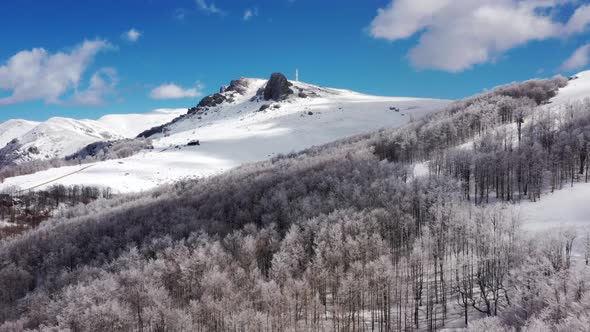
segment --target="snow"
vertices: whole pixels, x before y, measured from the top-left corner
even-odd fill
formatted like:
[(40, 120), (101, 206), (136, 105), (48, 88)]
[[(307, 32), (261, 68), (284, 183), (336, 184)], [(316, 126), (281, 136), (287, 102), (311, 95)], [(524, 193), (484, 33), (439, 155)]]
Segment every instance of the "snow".
[(574, 241), (572, 255), (579, 265), (583, 265), (583, 258), (585, 250), (584, 245), (583, 238), (587, 232), (590, 232), (590, 206), (589, 202), (590, 192), (590, 183), (574, 183), (573, 187), (568, 186), (554, 192), (543, 194), (538, 202), (523, 201), (514, 208), (523, 229), (527, 231), (530, 236), (537, 238), (545, 239), (557, 234), (570, 230), (574, 230), (577, 234), (576, 240)]
[(590, 183), (575, 183), (573, 187), (568, 186), (550, 193), (541, 196), (541, 200), (537, 202), (524, 201), (517, 206), (516, 210), (522, 222), (524, 228), (534, 231), (543, 231), (556, 228), (581, 227), (590, 227)]
[(0, 229), (2, 228), (11, 227), (15, 225), (15, 224), (5, 221), (4, 221), (0, 219)]
[(193, 148), (187, 147), (181, 150), (175, 149), (163, 151), (146, 151), (129, 158), (80, 165), (55, 168), (28, 175), (6, 179), (4, 183), (0, 185), (0, 189), (16, 185), (22, 189), (41, 189), (52, 184), (75, 185), (89, 185), (101, 187), (110, 187), (121, 193), (142, 191), (151, 189), (161, 184), (174, 182), (183, 179), (211, 175), (238, 165), (230, 161), (216, 158), (202, 153), (185, 151)]
[[(0, 187), (15, 185), (25, 189), (57, 179), (46, 184), (74, 184), (108, 186), (121, 193), (144, 191), (165, 183), (170, 183), (185, 178), (211, 176), (248, 162), (262, 161), (281, 153), (289, 153), (354, 135), (373, 131), (386, 127), (398, 127), (432, 112), (443, 109), (450, 101), (445, 100), (371, 96), (345, 90), (323, 88), (295, 81), (293, 90), (303, 89), (315, 93), (318, 97), (303, 98), (293, 97), (281, 102), (251, 101), (257, 90), (265, 84), (266, 80), (248, 79), (250, 86), (244, 96), (236, 95), (232, 103), (226, 103), (210, 109), (202, 114), (187, 117), (171, 125), (168, 132), (153, 137), (154, 150), (144, 151), (129, 158), (96, 163), (81, 171), (79, 166), (52, 169), (34, 174), (6, 179)], [(263, 104), (281, 105), (279, 109), (272, 107), (264, 111), (258, 111)], [(191, 140), (200, 140), (200, 146), (186, 147)], [(392, 107), (400, 108), (399, 112), (389, 109)]]
[(586, 98), (590, 97), (590, 71), (584, 71), (572, 76), (575, 78), (569, 81), (568, 85), (565, 87), (560, 89), (557, 96), (552, 99), (552, 103), (553, 105), (557, 104), (562, 105), (575, 101), (580, 101)]
[(187, 109), (157, 109), (150, 112), (141, 114), (116, 114), (103, 116), (96, 121), (121, 135), (127, 138), (135, 137), (147, 129), (164, 124), (181, 115), (186, 113)]
[(414, 166), (413, 171), (414, 175), (416, 178), (421, 177), (425, 177), (429, 175), (430, 174), (429, 169), (428, 162), (422, 162), (418, 163), (415, 163)]

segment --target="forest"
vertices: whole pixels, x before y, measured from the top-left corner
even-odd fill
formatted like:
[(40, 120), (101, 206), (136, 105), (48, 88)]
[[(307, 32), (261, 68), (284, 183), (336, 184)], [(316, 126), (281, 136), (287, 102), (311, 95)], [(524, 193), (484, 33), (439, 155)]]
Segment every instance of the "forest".
[(72, 185), (74, 186), (52, 185), (46, 189), (34, 191), (24, 191), (17, 188), (7, 189), (0, 192), (0, 223), (4, 223), (0, 229), (0, 239), (22, 233), (38, 226), (44, 221), (52, 217), (55, 212), (60, 209), (66, 209), (81, 204), (88, 204), (93, 201), (100, 199), (110, 199), (113, 195), (110, 188), (99, 188), (95, 187)]
[[(569, 80), (561, 78), (513, 83), (455, 103), (445, 110), (399, 128), (354, 137), (258, 163), (248, 164), (211, 178), (178, 182), (147, 193), (107, 197), (61, 210), (35, 228), (0, 241), (0, 331), (435, 331), (447, 327), (467, 327), (468, 331), (583, 331), (590, 325), (590, 232), (568, 229), (533, 236), (524, 229), (512, 206), (521, 200), (540, 201), (547, 192), (589, 181), (590, 102), (574, 103), (560, 110), (547, 103)], [(415, 174), (415, 163), (426, 163), (429, 174)], [(573, 254), (580, 250), (585, 261)]]

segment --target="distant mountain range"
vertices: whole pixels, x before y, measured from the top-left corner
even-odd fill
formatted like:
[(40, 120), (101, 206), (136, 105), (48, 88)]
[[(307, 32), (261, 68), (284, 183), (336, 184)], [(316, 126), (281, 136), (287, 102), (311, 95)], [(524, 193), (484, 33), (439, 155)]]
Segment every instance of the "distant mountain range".
[(126, 138), (133, 138), (146, 128), (163, 124), (180, 115), (186, 113), (186, 109), (161, 109), (142, 114), (117, 114), (104, 116), (97, 120), (80, 120), (68, 118), (55, 117), (43, 122), (36, 122), (18, 119), (10, 120), (0, 124), (0, 148), (12, 142), (18, 142), (20, 152), (20, 162), (39, 159), (62, 158), (76, 152), (88, 144), (100, 141), (116, 140)]

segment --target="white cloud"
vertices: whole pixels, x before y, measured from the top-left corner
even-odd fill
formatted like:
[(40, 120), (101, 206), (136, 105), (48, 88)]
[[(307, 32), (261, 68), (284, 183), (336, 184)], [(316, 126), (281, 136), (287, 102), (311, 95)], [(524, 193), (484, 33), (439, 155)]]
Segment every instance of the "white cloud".
[(586, 66), (590, 63), (590, 44), (587, 44), (580, 47), (567, 59), (564, 61), (559, 70), (567, 72), (574, 70), (579, 69)]
[(197, 83), (197, 86), (192, 88), (183, 88), (173, 83), (167, 83), (159, 86), (153, 89), (150, 93), (150, 97), (153, 99), (168, 99), (191, 98), (198, 97), (202, 95), (202, 85)]
[(204, 12), (208, 14), (226, 15), (225, 14), (225, 12), (216, 6), (215, 3), (211, 2), (209, 3), (205, 0), (195, 0), (195, 2), (198, 8), (199, 9)]
[(256, 8), (252, 9), (246, 9), (244, 13), (243, 18), (244, 21), (248, 21), (253, 18), (253, 17), (258, 16), (258, 9)]
[(130, 42), (136, 42), (143, 34), (139, 31), (134, 28), (131, 29), (123, 34), (122, 37)]
[(77, 90), (83, 75), (99, 52), (112, 47), (108, 42), (100, 40), (85, 41), (68, 52), (60, 52), (51, 54), (43, 48), (21, 51), (11, 57), (4, 65), (0, 66), (0, 90), (10, 91), (11, 95), (0, 99), (0, 105), (8, 105), (33, 100), (42, 100), (48, 103), (62, 103), (61, 97), (73, 89)]
[(570, 0), (392, 0), (388, 7), (379, 10), (370, 27), (370, 32), (373, 37), (394, 41), (419, 36), (418, 44), (408, 52), (408, 56), (411, 63), (418, 68), (440, 69), (452, 72), (459, 72), (470, 68), (475, 65), (492, 62), (505, 52), (515, 47), (521, 46), (531, 41), (562, 37), (584, 31), (590, 22), (590, 5), (585, 5), (578, 8), (567, 23), (561, 23), (548, 14)]
[(118, 83), (118, 78), (117, 71), (113, 68), (102, 68), (91, 76), (89, 87), (85, 90), (81, 91), (76, 91), (72, 97), (70, 103), (75, 105), (98, 106), (106, 104), (105, 97), (115, 93), (115, 88)]
[(572, 16), (569, 20), (566, 26), (566, 32), (572, 34), (570, 33), (575, 33), (583, 31), (587, 28), (590, 21), (590, 5), (585, 5), (576, 9), (576, 10)]

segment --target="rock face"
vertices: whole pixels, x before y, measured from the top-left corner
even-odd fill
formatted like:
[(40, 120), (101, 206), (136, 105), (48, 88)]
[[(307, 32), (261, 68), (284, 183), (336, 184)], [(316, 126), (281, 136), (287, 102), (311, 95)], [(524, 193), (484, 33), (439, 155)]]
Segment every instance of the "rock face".
[(294, 93), (290, 88), (292, 85), (283, 74), (279, 73), (273, 73), (266, 86), (264, 90), (264, 100), (271, 100), (280, 101), (286, 99), (290, 95)]
[(218, 105), (222, 103), (226, 100), (225, 96), (219, 93), (217, 93), (205, 97), (201, 100), (197, 106), (198, 107), (213, 107)]
[(95, 142), (88, 145), (83, 148), (77, 152), (71, 155), (65, 157), (66, 160), (71, 160), (78, 159), (82, 160), (89, 157), (93, 157), (97, 156), (101, 152), (107, 152), (109, 148), (113, 147), (113, 142), (109, 141), (98, 141), (100, 142)]
[(10, 166), (15, 165), (17, 160), (26, 160), (28, 156), (28, 151), (21, 151), (22, 145), (18, 140), (19, 139), (14, 139), (4, 147), (0, 149), (0, 169), (6, 166)]
[(231, 81), (229, 86), (224, 90), (226, 91), (233, 91), (243, 95), (248, 91), (249, 83), (247, 79), (239, 79), (237, 80), (233, 80)]
[(231, 81), (229, 86), (225, 86), (225, 85), (220, 88), (220, 93), (229, 92), (235, 92), (240, 94), (243, 95), (248, 91), (249, 84), (248, 80), (244, 78), (240, 78), (240, 79)]
[(196, 113), (206, 108), (210, 108), (215, 107), (225, 102), (229, 102), (230, 103), (234, 101), (235, 93), (243, 95), (248, 91), (249, 83), (247, 79), (242, 78), (240, 79), (231, 81), (229, 86), (222, 86), (219, 93), (217, 93), (204, 97), (195, 108), (189, 109), (189, 114)]

